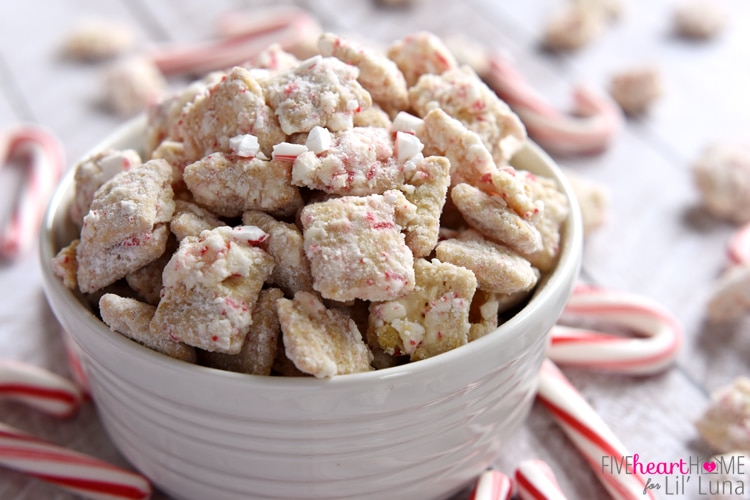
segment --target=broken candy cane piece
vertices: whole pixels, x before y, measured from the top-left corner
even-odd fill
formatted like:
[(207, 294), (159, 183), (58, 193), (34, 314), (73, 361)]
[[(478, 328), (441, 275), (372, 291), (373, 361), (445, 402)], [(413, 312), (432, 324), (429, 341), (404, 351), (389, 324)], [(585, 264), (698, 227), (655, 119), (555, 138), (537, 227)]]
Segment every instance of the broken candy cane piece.
[(301, 154), (309, 150), (306, 145), (303, 145), (283, 142), (273, 146), (272, 158), (276, 160), (287, 161), (293, 161)]
[(519, 496), (522, 500), (565, 500), (566, 498), (557, 482), (554, 474), (548, 464), (541, 460), (535, 459), (523, 460), (518, 466), (515, 473), (515, 477)]
[(420, 140), (414, 135), (406, 132), (396, 131), (396, 143), (395, 148), (398, 160), (401, 163), (405, 162), (414, 158), (423, 150), (424, 146)]
[(247, 158), (252, 158), (257, 155), (260, 147), (258, 139), (256, 136), (249, 134), (245, 134), (241, 135), (238, 135), (229, 139), (229, 146), (232, 154)]
[(316, 154), (320, 154), (326, 151), (331, 147), (332, 137), (329, 131), (325, 128), (319, 126), (315, 126), (310, 131), (306, 140), (305, 146), (310, 150)]
[(470, 495), (469, 500), (510, 500), (513, 489), (513, 484), (511, 479), (503, 473), (497, 470), (490, 469), (482, 473), (479, 477)]
[(235, 226), (229, 234), (230, 239), (236, 242), (253, 246), (258, 246), (268, 238), (268, 234), (261, 229), (255, 226)]
[(729, 243), (727, 251), (729, 259), (732, 264), (743, 265), (750, 265), (750, 223), (748, 223), (735, 232)]
[(404, 111), (399, 111), (393, 121), (391, 127), (392, 130), (397, 132), (399, 131), (418, 135), (421, 133), (424, 122), (422, 119)]
[(114, 500), (119, 499), (148, 499), (152, 492), (149, 481), (143, 476), (115, 466), (90, 456), (38, 439), (12, 427), (0, 423), (0, 465), (56, 485), (86, 498)]
[(23, 125), (0, 133), (0, 169), (13, 160), (20, 160), (25, 171), (24, 183), (5, 226), (0, 234), (0, 257), (15, 258), (23, 254), (31, 245), (35, 238), (47, 202), (63, 170), (64, 160), (63, 147), (52, 133), (32, 125)]
[(682, 330), (674, 316), (658, 304), (638, 295), (617, 291), (580, 285), (575, 288), (561, 317), (572, 316), (593, 320), (599, 320), (630, 329), (644, 337), (628, 338), (587, 329), (556, 325), (551, 330), (551, 344), (547, 354), (550, 359), (561, 364), (590, 367), (621, 373), (634, 374), (650, 374), (665, 369), (674, 360), (682, 340)]
[(0, 399), (8, 399), (21, 402), (46, 413), (60, 417), (66, 417), (72, 415), (78, 408), (82, 400), (82, 393), (74, 384), (60, 376), (41, 368), (23, 363), (9, 360), (0, 360)]
[(528, 134), (545, 149), (551, 152), (574, 155), (596, 152), (605, 149), (622, 126), (622, 115), (617, 104), (606, 95), (597, 93), (583, 86), (573, 88), (574, 114), (570, 116), (552, 107), (527, 82), (506, 57), (496, 54), (491, 57), (491, 68), (489, 76), (489, 85), (519, 116), (526, 127)]
[[(632, 500), (638, 498), (654, 498), (652, 490), (645, 488), (646, 482), (624, 459), (631, 455), (602, 419), (550, 360), (545, 360), (541, 370), (537, 398), (547, 409), (558, 424), (580, 452), (612, 497), (616, 500)], [(603, 467), (603, 457), (610, 457), (613, 464), (622, 463), (623, 467)]]

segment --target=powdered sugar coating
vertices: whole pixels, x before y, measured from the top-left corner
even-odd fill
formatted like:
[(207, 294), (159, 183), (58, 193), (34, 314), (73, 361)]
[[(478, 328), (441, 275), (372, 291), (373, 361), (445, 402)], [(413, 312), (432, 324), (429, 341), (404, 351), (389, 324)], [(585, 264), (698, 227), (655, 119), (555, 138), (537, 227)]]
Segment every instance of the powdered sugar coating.
[(171, 357), (192, 363), (196, 362), (196, 353), (194, 348), (173, 340), (169, 336), (159, 333), (155, 334), (150, 331), (149, 325), (156, 311), (156, 307), (130, 298), (121, 297), (110, 292), (102, 296), (99, 301), (99, 308), (102, 319), (111, 329), (156, 351)]
[[(425, 71), (449, 75), (416, 90), (414, 95), (438, 106), (422, 118), (404, 113), (418, 113), (398, 95), (377, 92), (397, 81), (401, 71), (374, 50), (358, 51), (357, 45), (328, 34), (320, 39), (325, 51), (342, 58), (317, 56), (300, 63), (278, 46), (271, 48), (250, 65), (213, 75), (152, 107), (147, 134), (147, 157), (166, 160), (171, 167), (171, 187), (179, 199), (171, 216), (154, 224), (149, 236), (182, 243), (177, 251), (170, 249), (125, 274), (130, 285), (117, 295), (138, 297), (158, 306), (148, 329), (200, 348), (201, 364), (266, 374), (273, 359), (275, 374), (324, 376), (387, 367), (440, 353), (496, 329), (501, 308), (529, 292), (499, 293), (481, 290), (470, 267), (489, 265), (467, 250), (466, 221), (473, 225), (484, 218), (487, 199), (497, 202), (509, 241), (523, 240), (523, 229), (542, 240), (534, 225), (542, 215), (526, 177), (493, 156), (480, 134), (494, 133), (485, 121), (498, 120), (494, 111), (465, 110), (466, 105), (494, 108), (469, 70), (460, 70), (430, 37), (419, 34), (402, 42), (401, 54)], [(370, 305), (416, 299), (420, 278), (422, 295), (436, 295), (435, 304), (427, 304), (428, 326), (419, 334), (420, 316), (404, 328), (397, 342), (384, 341), (391, 354), (385, 353), (374, 330), (369, 328)], [(284, 347), (276, 325), (276, 343), (272, 343), (277, 299), (296, 296), (307, 304), (286, 301), (291, 346)], [(445, 243), (440, 251), (465, 257), (466, 267), (433, 259), (441, 230), (445, 236), (464, 239)], [(249, 333), (268, 324), (268, 338), (254, 347), (263, 350), (261, 369), (248, 352)], [(475, 198), (474, 191), (463, 192), (465, 185), (480, 192), (482, 203), (463, 203), (464, 215), (450, 201), (451, 172), (456, 199)], [(265, 142), (251, 124), (273, 121)], [(431, 128), (433, 144), (422, 144), (425, 122), (437, 117)], [(69, 282), (72, 265), (60, 265), (60, 275)], [(330, 337), (330, 326), (344, 331), (344, 339)], [(232, 228), (227, 225), (241, 214), (244, 226)], [(363, 330), (368, 330), (364, 352), (359, 347)], [(415, 268), (431, 267), (417, 280)], [(123, 259), (123, 255), (111, 251), (106, 258)], [(438, 328), (445, 323), (452, 328), (448, 335)], [(505, 248), (476, 237), (489, 247)], [(261, 292), (266, 285), (281, 288)], [(470, 131), (470, 122), (483, 130)], [(402, 118), (391, 122), (399, 110)]]
[(608, 214), (609, 192), (606, 186), (596, 181), (584, 177), (567, 169), (564, 173), (574, 192), (580, 208), (583, 221), (584, 235), (588, 235), (605, 223)]
[(681, 36), (693, 39), (708, 39), (717, 35), (724, 29), (727, 19), (727, 14), (724, 10), (719, 2), (708, 0), (683, 0), (675, 6), (673, 23), (676, 33)]
[(450, 162), (443, 156), (429, 156), (417, 162), (415, 170), (410, 170), (406, 180), (407, 185), (402, 188), (406, 199), (416, 207), (415, 217), (405, 226), (405, 241), (415, 257), (426, 257), (431, 253), (438, 241), (440, 226), (440, 216), (446, 201), (447, 193), (450, 182)]
[(359, 127), (334, 134), (332, 143), (326, 153), (319, 156), (311, 151), (299, 155), (294, 162), (292, 170), (292, 183), (297, 186), (302, 186), (334, 194), (363, 196), (371, 194), (381, 194), (390, 189), (394, 189), (404, 184), (405, 180), (404, 166), (397, 161), (390, 132), (386, 129), (368, 127), (364, 128)]
[(133, 47), (135, 40), (135, 36), (129, 27), (121, 23), (110, 20), (97, 18), (81, 19), (66, 36), (62, 45), (63, 53), (68, 57), (76, 60), (89, 61), (98, 61), (110, 58), (123, 53)]
[(656, 67), (645, 66), (630, 68), (618, 71), (611, 76), (609, 90), (611, 95), (625, 113), (629, 115), (636, 115), (646, 113), (663, 93), (661, 74)]
[(578, 1), (566, 6), (551, 16), (544, 29), (542, 44), (551, 49), (574, 50), (582, 47), (594, 40), (603, 31), (605, 24), (605, 17), (601, 11)]
[(309, 262), (305, 254), (302, 232), (293, 224), (278, 221), (266, 213), (259, 211), (246, 211), (243, 215), (243, 224), (257, 227), (268, 233), (269, 237), (264, 243), (265, 250), (274, 258), (275, 265), (269, 281), (280, 287), (288, 296), (292, 296), (299, 291), (313, 292), (313, 281)]
[(288, 135), (300, 132), (307, 132), (315, 126), (325, 127), (332, 131), (346, 130), (353, 126), (353, 115), (358, 111), (369, 108), (373, 103), (369, 94), (357, 81), (359, 70), (334, 58), (316, 56), (299, 64), (296, 68), (282, 72), (270, 79), (266, 87), (268, 101), (275, 111), (284, 133)]
[(177, 140), (178, 136), (177, 128), (184, 108), (188, 104), (196, 99), (198, 95), (207, 94), (211, 86), (219, 82), (225, 75), (221, 72), (213, 72), (183, 88), (164, 97), (157, 103), (148, 107), (147, 112), (147, 122), (144, 143), (144, 151), (147, 158), (166, 139)]
[(210, 367), (234, 372), (258, 375), (270, 375), (277, 352), (278, 340), (280, 336), (280, 325), (276, 308), (276, 301), (284, 296), (283, 292), (277, 288), (270, 288), (261, 291), (258, 299), (253, 310), (253, 321), (238, 354), (227, 354), (216, 352), (203, 352), (201, 358), (201, 362)]
[(185, 152), (184, 143), (171, 140), (163, 140), (156, 148), (151, 155), (151, 159), (162, 159), (168, 162), (172, 168), (172, 178), (173, 188), (176, 192), (184, 190), (183, 175), (184, 168), (190, 163)]
[(379, 51), (351, 40), (329, 33), (324, 33), (319, 37), (318, 46), (322, 55), (334, 57), (359, 69), (358, 80), (362, 87), (370, 93), (372, 101), (386, 110), (398, 111), (408, 107), (408, 96), (406, 80), (396, 64)]
[(292, 215), (304, 203), (297, 188), (291, 185), (292, 173), (291, 163), (277, 160), (268, 161), (257, 158), (250, 159), (218, 153), (213, 153), (187, 166), (183, 173), (184, 181), (194, 196), (196, 201), (220, 216), (235, 217), (241, 215), (244, 210), (259, 209), (280, 216)]
[(120, 116), (127, 117), (143, 111), (150, 105), (159, 101), (167, 91), (167, 84), (166, 80), (157, 67), (152, 61), (144, 57), (132, 57), (124, 60), (115, 62), (106, 68), (103, 76), (104, 84), (104, 100), (108, 107)]
[(353, 120), (353, 125), (356, 127), (368, 127), (391, 128), (391, 121), (389, 115), (384, 110), (374, 104), (372, 107), (362, 110), (354, 115)]
[(463, 234), (461, 239), (451, 239), (440, 242), (436, 248), (436, 257), (443, 262), (447, 262), (470, 269), (476, 276), (479, 288), (486, 291), (501, 294), (509, 294), (532, 289), (538, 281), (539, 274), (526, 259), (504, 246), (485, 240), (480, 234), (473, 231), (468, 231)]
[(341, 311), (334, 309), (327, 309), (316, 295), (305, 292), (298, 292), (292, 300), (282, 298), (276, 302), (286, 355), (300, 371), (321, 378), (328, 378), (337, 375), (370, 371), (372, 356), (353, 320)]
[(299, 65), (300, 61), (296, 56), (288, 52), (280, 45), (276, 43), (271, 45), (249, 61), (245, 65), (249, 71), (253, 72), (254, 69), (265, 69), (273, 71), (282, 71), (295, 68)]
[(692, 167), (694, 181), (699, 190), (703, 204), (708, 211), (716, 217), (739, 223), (750, 222), (750, 145), (744, 143), (720, 142), (706, 147), (699, 155)]
[(468, 341), (472, 341), (485, 335), (495, 330), (498, 326), (498, 316), (500, 308), (501, 295), (477, 288), (471, 303), (469, 318), (471, 324)]
[(78, 288), (76, 273), (77, 273), (76, 250), (80, 240), (75, 239), (68, 245), (62, 248), (51, 261), (51, 266), (55, 276), (59, 277), (67, 288), (74, 290)]
[(370, 300), (389, 300), (409, 292), (414, 286), (413, 256), (400, 230), (415, 216), (416, 208), (398, 191), (388, 191), (382, 195), (377, 194), (364, 197), (346, 196), (308, 205), (301, 212), (305, 253), (310, 261), (314, 288), (325, 298), (341, 301), (357, 299)]
[(235, 232), (244, 232), (243, 226), (232, 228), (225, 226), (202, 232), (199, 237), (185, 237), (165, 268), (163, 274), (163, 294), (150, 328), (153, 334), (165, 334), (176, 340), (209, 351), (236, 354), (240, 350), (252, 321), (252, 311), (263, 284), (273, 271), (274, 261), (266, 252), (254, 245), (259, 245), (266, 234), (258, 230), (259, 237), (257, 242), (248, 242), (245, 237), (235, 237)]
[(490, 173), (490, 180), (495, 191), (507, 204), (511, 208), (521, 217), (533, 223), (539, 221), (543, 217), (545, 205), (541, 200), (535, 198), (530, 181), (534, 178), (518, 172), (511, 166), (503, 166)]
[(226, 225), (225, 223), (208, 210), (194, 203), (182, 200), (175, 200), (175, 211), (172, 219), (170, 223), (170, 229), (179, 242), (187, 236), (198, 236), (205, 230), (210, 230), (220, 226)]
[(168, 238), (165, 251), (161, 256), (138, 269), (127, 274), (125, 277), (127, 284), (142, 300), (149, 304), (157, 306), (161, 298), (162, 282), (163, 270), (178, 246), (177, 242), (171, 234)]
[(477, 133), (491, 154), (497, 165), (505, 165), (508, 161), (522, 146), (527, 137), (525, 127), (518, 117), (476, 74), (471, 68), (465, 66), (447, 71), (440, 75), (426, 74), (409, 90), (410, 104), (420, 117), (425, 117), (432, 109), (441, 108), (452, 117), (460, 121), (470, 130)]
[(418, 32), (409, 35), (391, 45), (387, 52), (388, 57), (395, 62), (401, 71), (410, 87), (416, 84), (420, 77), (425, 74), (434, 74), (438, 75), (458, 67), (457, 63), (453, 55), (438, 37), (428, 32)]
[(414, 263), (415, 287), (409, 294), (397, 299), (385, 302), (373, 302), (370, 307), (370, 328), (376, 336), (381, 347), (388, 353), (394, 355), (408, 354), (411, 360), (425, 359), (468, 343), (469, 321), (469, 310), (477, 284), (474, 274), (468, 269), (434, 259), (430, 262), (424, 259), (416, 259)]
[(541, 217), (537, 219), (534, 223), (542, 238), (542, 247), (539, 251), (529, 252), (524, 250), (520, 251), (531, 263), (535, 267), (544, 272), (551, 270), (557, 261), (559, 254), (561, 234), (561, 226), (570, 211), (566, 198), (558, 189), (555, 182), (551, 179), (535, 175), (525, 171), (517, 171), (517, 175), (526, 179), (531, 189), (531, 198), (542, 202), (545, 208)]
[(508, 207), (502, 197), (490, 195), (468, 184), (463, 183), (455, 186), (451, 189), (451, 198), (467, 223), (490, 240), (503, 244), (523, 254), (529, 254), (543, 250), (542, 237), (538, 229), (531, 223), (521, 217)]
[(424, 144), (424, 155), (443, 155), (450, 160), (451, 168), (451, 186), (460, 183), (468, 183), (474, 185), (480, 185), (482, 179), (496, 169), (496, 165), (489, 151), (477, 134), (467, 129), (463, 123), (456, 119), (451, 117), (443, 109), (436, 108), (425, 115), (422, 126), (419, 133), (419, 137)]
[(724, 272), (715, 283), (707, 307), (708, 318), (717, 322), (728, 322), (738, 319), (750, 311), (750, 265), (739, 265), (731, 267)]
[(117, 151), (108, 149), (88, 157), (76, 165), (74, 174), (75, 190), (74, 198), (70, 211), (71, 219), (80, 227), (83, 223), (83, 218), (88, 212), (95, 193), (103, 184), (119, 173), (141, 165), (141, 158), (135, 150), (127, 150)]
[(270, 157), (272, 146), (285, 140), (285, 136), (272, 109), (266, 104), (266, 96), (260, 85), (244, 67), (234, 67), (220, 81), (209, 88), (207, 93), (199, 93), (192, 102), (186, 106), (176, 127), (178, 138), (184, 141), (187, 158), (194, 161), (214, 152), (230, 153), (229, 139), (238, 135), (249, 134), (258, 137), (261, 150), (266, 156)]
[(710, 405), (695, 424), (702, 438), (714, 449), (720, 452), (730, 452), (736, 450), (750, 450), (750, 379), (743, 377), (737, 377), (731, 385), (723, 387), (712, 393)]
[(172, 168), (163, 160), (151, 160), (139, 167), (120, 173), (108, 181), (95, 193), (90, 210), (85, 217), (77, 252), (77, 281), (82, 292), (91, 293), (121, 278), (157, 258), (164, 252), (169, 232), (164, 224), (170, 220), (174, 210), (173, 192), (170, 185)]

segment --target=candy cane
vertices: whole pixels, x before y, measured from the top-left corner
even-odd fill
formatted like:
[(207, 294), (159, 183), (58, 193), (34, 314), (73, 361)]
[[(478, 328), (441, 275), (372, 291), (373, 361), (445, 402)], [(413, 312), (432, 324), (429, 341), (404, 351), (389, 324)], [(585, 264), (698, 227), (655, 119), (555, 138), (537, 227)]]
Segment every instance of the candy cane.
[(26, 474), (59, 486), (87, 498), (98, 499), (145, 499), (151, 496), (151, 488), (149, 481), (142, 476), (78, 452), (66, 449), (31, 436), (5, 424), (0, 423), (0, 465)]
[(564, 154), (581, 154), (599, 151), (607, 147), (622, 125), (622, 115), (616, 103), (606, 95), (597, 93), (583, 86), (577, 86), (573, 88), (574, 115), (570, 116), (552, 107), (526, 82), (524, 78), (505, 57), (495, 54), (490, 57), (489, 85), (497, 94), (509, 104), (522, 120), (529, 134), (533, 138), (544, 148), (552, 152)]
[(522, 500), (567, 500), (561, 489), (550, 466), (543, 461), (535, 459), (523, 461), (519, 464), (515, 473), (515, 477), (519, 495)]
[(249, 35), (265, 33), (288, 26), (302, 20), (312, 19), (311, 15), (304, 10), (294, 6), (271, 6), (260, 9), (233, 10), (223, 13), (216, 22), (216, 32), (220, 37), (228, 39)]
[(57, 139), (50, 133), (36, 126), (24, 125), (0, 134), (0, 168), (13, 160), (23, 160), (26, 171), (24, 186), (20, 192), (16, 203), (6, 225), (0, 234), (0, 256), (7, 258), (15, 258), (27, 251), (37, 234), (39, 225), (48, 200), (63, 170), (64, 162), (63, 148)]
[(750, 265), (750, 223), (747, 223), (734, 233), (734, 234), (730, 240), (727, 251), (731, 263), (738, 265)]
[[(624, 446), (598, 415), (551, 361), (545, 360), (541, 370), (537, 398), (549, 411), (565, 433), (582, 454), (585, 459), (605, 487), (615, 500), (629, 500), (647, 498), (654, 498), (651, 490), (647, 488), (645, 479), (628, 466), (624, 458), (630, 455)], [(610, 457), (609, 467), (605, 467), (604, 457)]]
[(506, 475), (498, 470), (490, 469), (481, 474), (476, 482), (468, 500), (509, 500), (512, 494), (513, 484), (510, 478)]
[(78, 408), (82, 400), (82, 393), (77, 387), (67, 380), (47, 370), (16, 361), (0, 360), (0, 398), (18, 401), (49, 414), (61, 417), (71, 416)]
[(645, 337), (639, 338), (627, 338), (587, 329), (556, 325), (551, 329), (551, 343), (548, 353), (550, 359), (561, 364), (582, 366), (629, 374), (648, 374), (662, 370), (672, 363), (681, 344), (682, 332), (677, 320), (661, 306), (643, 297), (624, 292), (581, 285), (576, 287), (561, 317), (574, 316), (603, 321), (632, 330)]
[(278, 43), (285, 49), (314, 36), (321, 31), (316, 19), (297, 9), (287, 9), (289, 14), (276, 18), (267, 15), (257, 18), (251, 23), (241, 19), (231, 23), (225, 21), (221, 29), (226, 33), (230, 33), (231, 37), (214, 41), (182, 45), (163, 46), (152, 51), (148, 56), (164, 75), (189, 73), (200, 74), (215, 70), (225, 69), (237, 64), (241, 64), (258, 55), (271, 44)]

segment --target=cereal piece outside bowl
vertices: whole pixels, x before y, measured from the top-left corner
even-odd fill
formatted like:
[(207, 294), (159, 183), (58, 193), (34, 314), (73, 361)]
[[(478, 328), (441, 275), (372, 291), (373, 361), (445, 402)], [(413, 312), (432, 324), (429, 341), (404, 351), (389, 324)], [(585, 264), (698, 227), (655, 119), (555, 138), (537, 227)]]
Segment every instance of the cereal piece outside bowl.
[[(579, 273), (582, 251), (582, 222), (571, 188), (551, 159), (531, 142), (512, 160), (515, 167), (553, 177), (574, 207), (564, 224), (559, 263), (543, 280), (526, 306), (493, 332), (449, 352), (396, 367), (324, 379), (253, 376), (193, 365), (164, 356), (111, 331), (53, 272), (50, 259), (75, 236), (76, 228), (67, 213), (73, 197), (73, 171), (68, 172), (50, 203), (42, 228), (41, 257), (45, 292), (54, 313), (70, 336), (90, 383), (93, 399), (109, 436), (124, 456), (166, 494), (178, 499), (329, 498), (446, 498), (462, 489), (491, 464), (517, 432), (529, 412), (548, 341), (548, 331), (560, 315)], [(121, 127), (94, 149), (142, 147), (145, 119), (136, 119)]]

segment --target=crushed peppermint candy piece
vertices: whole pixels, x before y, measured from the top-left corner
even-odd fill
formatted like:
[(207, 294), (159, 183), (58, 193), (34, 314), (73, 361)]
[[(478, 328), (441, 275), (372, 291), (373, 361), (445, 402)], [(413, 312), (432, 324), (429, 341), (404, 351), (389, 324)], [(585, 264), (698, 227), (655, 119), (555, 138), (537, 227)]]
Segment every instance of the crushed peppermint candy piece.
[(424, 147), (421, 141), (415, 135), (405, 132), (398, 131), (396, 134), (396, 148), (398, 160), (400, 162), (404, 162), (410, 160), (418, 154), (420, 154)]
[(307, 138), (305, 146), (310, 150), (316, 154), (319, 154), (326, 151), (330, 148), (332, 140), (330, 132), (325, 128), (319, 126), (315, 126), (310, 131)]
[(313, 68), (322, 61), (322, 55), (315, 55), (301, 62), (299, 66), (299, 70), (309, 70)]
[(229, 238), (239, 243), (251, 245), (256, 245), (261, 243), (267, 239), (269, 235), (264, 231), (256, 226), (243, 225), (241, 226), (234, 227)]
[(304, 145), (283, 142), (273, 146), (272, 158), (278, 160), (293, 160), (302, 153), (308, 151), (308, 147)]
[(424, 122), (421, 118), (404, 111), (399, 111), (393, 120), (391, 127), (393, 131), (400, 131), (420, 135)]
[(252, 158), (257, 155), (260, 147), (258, 139), (256, 136), (249, 134), (244, 134), (235, 136), (229, 139), (229, 144), (231, 152), (235, 155), (248, 158)]

